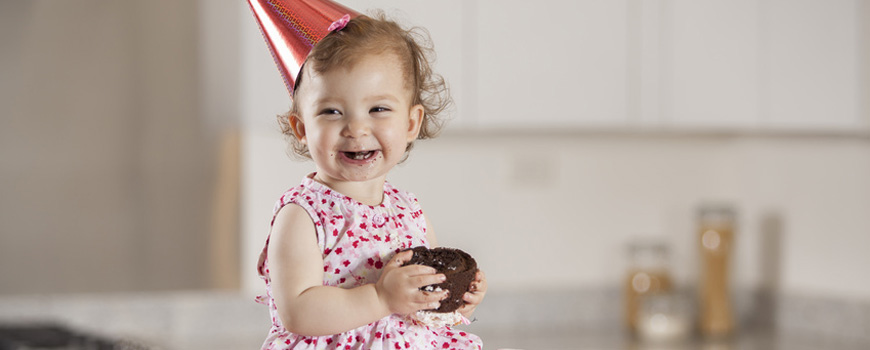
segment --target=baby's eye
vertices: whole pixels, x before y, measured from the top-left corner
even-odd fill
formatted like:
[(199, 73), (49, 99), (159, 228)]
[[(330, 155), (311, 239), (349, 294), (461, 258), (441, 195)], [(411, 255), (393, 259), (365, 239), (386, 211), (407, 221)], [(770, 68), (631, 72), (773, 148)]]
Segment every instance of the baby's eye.
[(371, 113), (386, 112), (391, 110), (387, 107), (379, 106), (377, 107), (373, 107), (370, 111)]
[(333, 116), (342, 114), (341, 113), (339, 110), (331, 108), (325, 108), (319, 112), (318, 115)]

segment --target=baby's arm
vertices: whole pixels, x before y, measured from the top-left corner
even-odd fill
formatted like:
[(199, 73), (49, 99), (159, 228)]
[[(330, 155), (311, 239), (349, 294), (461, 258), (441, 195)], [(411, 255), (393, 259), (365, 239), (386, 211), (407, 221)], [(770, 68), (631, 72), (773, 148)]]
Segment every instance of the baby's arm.
[(430, 249), (438, 247), (437, 241), (437, 237), (432, 229), (432, 225), (428, 219), (428, 217), (424, 216), (425, 221), (427, 226), (425, 235)]
[(410, 254), (398, 254), (385, 266), (378, 284), (370, 284), (348, 289), (323, 285), (323, 259), (317, 241), (314, 225), (310, 217), (300, 206), (290, 204), (284, 207), (277, 215), (272, 231), (268, 249), (269, 265), (273, 296), (282, 322), (288, 331), (305, 336), (315, 336), (341, 333), (373, 322), (393, 313), (409, 313), (438, 306), (438, 301), (445, 297), (444, 293), (427, 293), (419, 291), (419, 287), (440, 282), (443, 276), (431, 268), (418, 265), (401, 266), (402, 262), (410, 258)]

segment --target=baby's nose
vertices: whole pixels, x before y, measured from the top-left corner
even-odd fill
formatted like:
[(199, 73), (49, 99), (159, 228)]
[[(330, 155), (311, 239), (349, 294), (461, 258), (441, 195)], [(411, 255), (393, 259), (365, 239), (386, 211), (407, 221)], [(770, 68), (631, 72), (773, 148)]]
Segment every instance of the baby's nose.
[(369, 122), (363, 118), (351, 117), (348, 121), (343, 131), (343, 135), (346, 137), (350, 137), (355, 138), (369, 135), (371, 131), (371, 127)]

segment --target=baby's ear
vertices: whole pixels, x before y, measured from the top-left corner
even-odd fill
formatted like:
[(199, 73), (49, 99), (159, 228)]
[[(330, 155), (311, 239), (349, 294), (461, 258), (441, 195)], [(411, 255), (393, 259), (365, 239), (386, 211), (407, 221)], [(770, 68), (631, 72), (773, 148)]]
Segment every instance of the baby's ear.
[(305, 129), (304, 122), (302, 121), (302, 117), (295, 114), (291, 114), (287, 117), (292, 131), (297, 140), (299, 140), (303, 144), (307, 144), (306, 134)]
[(411, 142), (417, 139), (419, 135), (422, 126), (425, 113), (424, 107), (419, 104), (411, 107), (409, 115), (409, 124), (407, 138), (407, 142)]

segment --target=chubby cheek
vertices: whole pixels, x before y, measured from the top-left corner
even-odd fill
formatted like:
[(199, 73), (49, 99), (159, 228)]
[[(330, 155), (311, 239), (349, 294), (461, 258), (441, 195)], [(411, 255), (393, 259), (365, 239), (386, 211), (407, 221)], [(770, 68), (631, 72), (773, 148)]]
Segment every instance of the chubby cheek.
[(390, 138), (391, 142), (382, 144), (384, 154), (388, 155), (392, 158), (401, 158), (404, 154), (406, 150), (408, 143), (401, 138)]
[(309, 149), (312, 159), (316, 165), (324, 165), (329, 163), (329, 159), (331, 159), (336, 155), (331, 152), (326, 152), (322, 150), (317, 150)]
[(316, 133), (310, 133), (307, 138), (307, 146), (312, 156), (315, 160), (321, 159), (329, 157), (336, 157), (335, 150), (329, 146), (333, 143), (331, 141), (322, 137), (323, 135)]

